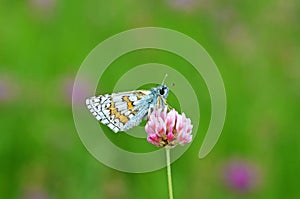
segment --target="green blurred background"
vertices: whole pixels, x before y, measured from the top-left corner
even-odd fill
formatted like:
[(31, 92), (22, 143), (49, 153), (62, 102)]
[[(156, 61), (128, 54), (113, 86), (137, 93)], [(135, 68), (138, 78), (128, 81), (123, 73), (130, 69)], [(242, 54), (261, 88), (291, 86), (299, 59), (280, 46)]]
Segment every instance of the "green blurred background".
[[(248, 198), (299, 198), (300, 138), (299, 132), (300, 106), (300, 4), (297, 0), (236, 1), (204, 0), (166, 0), (82, 1), (34, 0), (18, 1), (0, 0), (0, 7), (0, 143), (0, 198), (43, 199), (70, 198), (74, 199), (157, 198), (168, 198), (166, 169), (144, 174), (133, 174), (123, 173), (109, 168), (100, 163), (89, 154), (79, 139), (73, 122), (70, 97), (74, 78), (81, 63), (90, 51), (99, 43), (110, 36), (128, 29), (147, 26), (158, 26), (173, 29), (188, 35), (203, 45), (216, 63), (223, 77), (227, 94), (228, 108), (226, 121), (222, 136), (213, 151), (206, 158), (199, 160), (197, 155), (210, 119), (210, 105), (209, 96), (203, 82), (198, 83), (203, 92), (200, 129), (192, 145), (184, 155), (172, 165), (175, 198), (213, 199)], [(129, 66), (150, 62), (155, 62), (178, 66), (183, 63), (167, 53), (153, 50), (147, 50), (140, 52), (130, 53), (114, 63), (115, 67), (125, 64)], [(107, 86), (100, 89), (110, 92), (117, 77), (105, 79)], [(187, 68), (186, 73), (187, 78), (195, 78)], [(145, 149), (156, 149), (145, 141)], [(127, 142), (120, 139), (120, 145), (126, 146)], [(106, 73), (113, 74), (114, 70)]]

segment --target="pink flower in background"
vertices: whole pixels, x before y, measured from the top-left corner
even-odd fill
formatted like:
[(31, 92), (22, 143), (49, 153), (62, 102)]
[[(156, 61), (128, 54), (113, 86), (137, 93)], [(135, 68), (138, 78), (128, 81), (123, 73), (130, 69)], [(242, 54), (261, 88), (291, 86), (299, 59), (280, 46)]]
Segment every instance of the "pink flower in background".
[(191, 142), (192, 138), (192, 127), (191, 120), (186, 117), (184, 113), (181, 115), (174, 109), (167, 113), (167, 108), (163, 109), (165, 110), (159, 109), (154, 109), (150, 116), (148, 121), (145, 127), (145, 129), (148, 135), (147, 141), (158, 147), (166, 147), (164, 146), (174, 147), (177, 145), (184, 145)]
[(0, 80), (0, 101), (7, 101), (10, 97), (10, 93), (9, 95), (10, 91), (9, 84), (6, 82), (2, 80)]
[(223, 176), (225, 185), (233, 191), (237, 192), (238, 193), (245, 193), (252, 192), (258, 186), (259, 182), (259, 177), (257, 168), (252, 164), (246, 161), (240, 160), (232, 160), (228, 162), (223, 171)]
[(11, 101), (15, 99), (17, 95), (17, 86), (15, 82), (10, 78), (1, 76), (0, 79), (0, 103), (3, 103)]
[(37, 9), (45, 11), (46, 10), (53, 9), (54, 5), (55, 7), (56, 1), (57, 0), (30, 0), (30, 4)]
[(73, 104), (76, 105), (80, 105), (85, 104), (86, 95), (87, 96), (89, 96), (91, 92), (90, 85), (90, 83), (86, 80), (80, 80), (80, 84), (76, 87), (74, 89), (74, 83), (75, 79), (71, 77), (65, 77), (65, 78), (62, 82), (62, 91), (63, 95), (68, 103), (71, 104), (73, 100)]
[(167, 4), (168, 4), (172, 7), (179, 10), (188, 10), (186, 11), (193, 9), (196, 5), (196, 4), (200, 2), (198, 2), (195, 0), (166, 0)]
[(57, 1), (55, 0), (30, 0), (29, 3), (30, 9), (31, 7), (32, 14), (36, 15), (36, 19), (46, 19), (54, 15), (55, 9), (57, 5)]
[(24, 194), (22, 198), (23, 199), (49, 199), (49, 197), (47, 193), (43, 190), (39, 190), (37, 187), (36, 189), (30, 190), (29, 190), (25, 193)]

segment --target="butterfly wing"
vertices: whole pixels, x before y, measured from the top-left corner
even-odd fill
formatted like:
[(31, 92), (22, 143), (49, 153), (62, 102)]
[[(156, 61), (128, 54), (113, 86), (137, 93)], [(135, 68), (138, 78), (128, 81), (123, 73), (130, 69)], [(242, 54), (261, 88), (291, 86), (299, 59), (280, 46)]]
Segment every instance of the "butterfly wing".
[(145, 90), (136, 90), (138, 91), (124, 92), (96, 96), (86, 99), (86, 104), (91, 113), (95, 116), (97, 120), (106, 125), (116, 133), (120, 131), (125, 131), (133, 127), (138, 125), (142, 120), (144, 116), (148, 113), (150, 103), (152, 98), (151, 91)]

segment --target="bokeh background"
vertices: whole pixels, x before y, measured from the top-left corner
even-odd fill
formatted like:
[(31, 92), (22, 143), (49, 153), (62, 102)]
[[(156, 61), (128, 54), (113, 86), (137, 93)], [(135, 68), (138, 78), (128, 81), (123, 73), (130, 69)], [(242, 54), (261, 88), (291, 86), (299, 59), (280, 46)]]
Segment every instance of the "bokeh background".
[[(101, 199), (168, 198), (166, 169), (144, 174), (133, 174), (123, 173), (109, 168), (100, 163), (90, 155), (81, 142), (77, 134), (72, 117), (71, 96), (74, 77), (81, 63), (87, 55), (97, 44), (110, 36), (128, 29), (147, 26), (158, 26), (173, 29), (188, 35), (203, 45), (217, 64), (224, 80), (227, 94), (228, 106), (227, 117), (222, 136), (213, 151), (206, 158), (199, 160), (197, 155), (209, 123), (210, 113), (210, 104), (208, 92), (203, 81), (199, 81), (199, 86), (203, 91), (203, 96), (199, 101), (201, 108), (201, 119), (199, 131), (188, 151), (172, 165), (175, 198), (205, 198), (209, 199), (254, 198), (299, 198), (300, 138), (299, 134), (300, 104), (300, 6), (298, 0), (235, 1), (207, 0), (156, 0), (90, 1), (26, 0), (22, 1), (0, 0), (0, 198), (41, 199), (57, 199), (62, 198), (83, 199)], [(168, 53), (152, 50), (130, 53), (114, 63), (114, 70), (107, 71), (108, 78), (102, 80), (107, 84), (98, 90), (110, 92), (116, 79), (114, 74), (118, 67), (122, 72), (122, 65), (132, 66), (149, 62), (155, 62), (178, 66), (186, 64)], [(118, 139), (117, 144), (129, 150), (139, 151), (125, 139)], [(140, 143), (141, 150), (154, 150), (153, 146), (145, 142), (144, 146)], [(186, 78), (195, 78), (187, 66)], [(82, 96), (85, 91), (83, 83)]]

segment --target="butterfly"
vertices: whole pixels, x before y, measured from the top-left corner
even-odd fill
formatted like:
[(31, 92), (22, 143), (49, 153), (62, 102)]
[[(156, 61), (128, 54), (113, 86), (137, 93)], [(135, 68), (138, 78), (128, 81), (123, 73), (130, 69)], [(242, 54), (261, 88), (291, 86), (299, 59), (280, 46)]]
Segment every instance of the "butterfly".
[(167, 106), (166, 99), (168, 95), (169, 91), (168, 87), (162, 83), (162, 84), (150, 90), (138, 90), (108, 94), (90, 97), (91, 98), (86, 99), (86, 105), (89, 110), (95, 117), (99, 121), (105, 125), (107, 125), (110, 129), (116, 133), (120, 131), (126, 131), (140, 124), (145, 117), (149, 116), (152, 109), (155, 108), (163, 108)]

